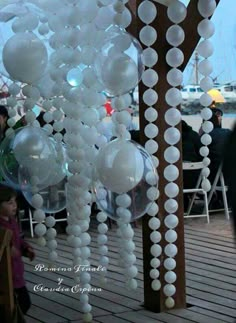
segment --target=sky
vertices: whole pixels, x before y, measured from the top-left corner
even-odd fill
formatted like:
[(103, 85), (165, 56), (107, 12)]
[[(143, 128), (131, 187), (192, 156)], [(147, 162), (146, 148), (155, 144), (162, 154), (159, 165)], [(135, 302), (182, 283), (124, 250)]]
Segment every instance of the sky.
[[(216, 9), (214, 14), (212, 18), (211, 18), (215, 25), (215, 33), (211, 40), (214, 46), (214, 53), (210, 59), (213, 65), (213, 72), (210, 77), (217, 78), (217, 82), (222, 84), (233, 81), (236, 81), (236, 17), (235, 10), (236, 0), (221, 0)], [(189, 84), (191, 79), (193, 59), (191, 59), (190, 62), (186, 68), (184, 74), (184, 84)], [(190, 0), (181, 0), (187, 4)]]
[[(217, 7), (212, 19), (215, 25), (215, 34), (211, 39), (213, 43), (214, 47), (214, 52), (210, 59), (213, 65), (213, 72), (210, 76), (217, 81), (216, 82), (224, 84), (228, 82), (235, 81), (236, 83), (236, 19), (235, 8), (236, 0), (221, 0)], [(184, 85), (192, 83), (191, 79), (192, 79), (191, 75), (193, 75), (193, 56), (184, 72)], [(4, 28), (4, 33), (0, 25), (0, 50), (5, 42), (4, 40), (9, 38), (9, 34), (5, 31), (10, 28)], [(180, 0), (187, 5), (190, 0), (184, 0)], [(1, 59), (0, 61), (0, 70), (3, 71), (4, 70), (2, 66)], [(0, 3), (4, 0), (0, 0)], [(192, 1), (198, 1), (196, 0), (191, 0)]]

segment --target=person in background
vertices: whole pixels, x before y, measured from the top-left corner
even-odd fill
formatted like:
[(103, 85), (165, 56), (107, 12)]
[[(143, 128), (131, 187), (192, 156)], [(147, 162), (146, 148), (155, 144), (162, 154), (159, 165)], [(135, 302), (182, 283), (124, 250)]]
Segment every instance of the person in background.
[(130, 130), (131, 140), (135, 141), (136, 143), (141, 144), (140, 139), (140, 131), (138, 130)]
[[(183, 119), (182, 121), (182, 156), (183, 162), (198, 162), (202, 161), (202, 157), (199, 152), (200, 148), (202, 145), (200, 139), (200, 137), (197, 132), (194, 131), (191, 126), (189, 126)], [(188, 189), (196, 187), (197, 182), (200, 172), (200, 170), (183, 170), (183, 185), (184, 189)], [(188, 194), (184, 194), (184, 209), (187, 210), (188, 205), (190, 196)]]
[[(28, 257), (31, 261), (35, 258), (35, 254), (33, 248), (21, 238), (18, 224), (15, 218), (17, 211), (17, 193), (11, 188), (0, 184), (0, 227), (12, 231), (11, 252), (12, 275), (14, 291), (15, 296), (17, 299), (18, 304), (23, 314), (26, 314), (30, 307), (31, 303), (29, 295), (24, 278), (24, 265), (22, 260), (22, 256)], [(1, 277), (0, 282), (1, 284)]]
[(5, 133), (8, 127), (7, 123), (8, 117), (8, 113), (7, 109), (4, 105), (0, 105), (0, 142), (4, 139), (5, 135)]
[(226, 141), (224, 146), (223, 161), (223, 171), (225, 179), (228, 185), (228, 194), (229, 204), (231, 205), (232, 211), (232, 217), (234, 230), (235, 234), (235, 239), (236, 237), (236, 124), (235, 124), (232, 131), (229, 135)]
[(209, 150), (209, 157), (211, 161), (210, 166), (209, 164), (210, 172), (209, 179), (212, 185), (219, 167), (223, 159), (224, 146), (231, 133), (231, 129), (222, 128), (222, 115), (215, 113), (214, 113), (209, 121), (213, 122), (213, 130), (209, 133), (212, 139), (212, 143), (208, 146)]
[[(222, 128), (222, 124), (223, 112), (221, 109), (215, 107), (215, 105), (213, 105), (210, 107), (212, 111), (212, 116), (215, 115), (216, 115), (216, 117), (218, 118), (218, 122), (221, 129)], [(199, 130), (199, 135), (202, 136), (204, 132), (203, 133), (202, 124)]]

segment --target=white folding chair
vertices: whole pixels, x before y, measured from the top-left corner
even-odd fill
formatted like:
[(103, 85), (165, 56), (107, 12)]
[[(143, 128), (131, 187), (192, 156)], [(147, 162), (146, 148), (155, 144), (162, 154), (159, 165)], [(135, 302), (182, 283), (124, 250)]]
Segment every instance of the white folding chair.
[(210, 192), (208, 196), (208, 209), (214, 193), (218, 191), (220, 191), (222, 194), (224, 209), (211, 209), (210, 212), (224, 210), (225, 216), (228, 221), (230, 217), (229, 215), (230, 211), (228, 206), (227, 193), (228, 188), (225, 184), (224, 178), (222, 170), (222, 163), (219, 167), (217, 172)]
[[(19, 214), (19, 218), (20, 222), (29, 221), (30, 227), (31, 238), (32, 237), (34, 237), (34, 229), (33, 225), (38, 223), (38, 222), (34, 220), (32, 215), (32, 211), (29, 207), (27, 211), (28, 213), (28, 218), (26, 214), (25, 215), (25, 210), (20, 210)], [(56, 218), (56, 214), (58, 213), (51, 213), (50, 215), (55, 217), (55, 220), (56, 224), (58, 222), (67, 221), (67, 217), (68, 215), (66, 211), (66, 217), (60, 218)], [(64, 191), (60, 191), (57, 193), (63, 193), (64, 195)], [(44, 192), (41, 192), (41, 195), (44, 195)]]
[[(207, 192), (204, 191), (200, 186), (201, 182), (203, 179), (202, 172), (200, 171), (200, 173), (197, 182), (196, 187), (193, 188), (183, 189), (183, 193), (186, 194), (192, 193), (192, 197), (190, 202), (188, 206), (187, 212), (184, 214), (184, 218), (188, 218), (205, 217), (207, 218), (207, 223), (211, 222), (210, 221), (209, 216), (208, 203), (208, 199)], [(202, 213), (200, 214), (191, 214), (192, 208), (194, 204), (195, 200), (196, 202), (197, 193), (201, 193), (203, 195), (204, 203), (204, 208)], [(187, 170), (189, 171), (194, 170), (203, 170), (204, 166), (202, 162), (188, 162), (184, 161), (183, 164), (183, 170)]]
[[(20, 210), (19, 214), (19, 218), (20, 222), (29, 221), (30, 227), (30, 231), (32, 239), (34, 236), (34, 224), (37, 224), (38, 222), (34, 220), (32, 215), (32, 211), (29, 207), (28, 212), (28, 217), (25, 217), (25, 212), (24, 210)], [(59, 222), (67, 221), (67, 216), (64, 218), (56, 218), (56, 213), (52, 213), (48, 215), (50, 215), (55, 217), (55, 221), (56, 223)]]

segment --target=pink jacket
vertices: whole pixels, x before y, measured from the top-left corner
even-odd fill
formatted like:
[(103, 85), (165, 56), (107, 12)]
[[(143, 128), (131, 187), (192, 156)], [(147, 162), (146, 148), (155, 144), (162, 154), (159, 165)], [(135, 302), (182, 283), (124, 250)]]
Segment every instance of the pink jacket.
[(20, 232), (19, 227), (17, 221), (13, 218), (9, 218), (9, 222), (0, 217), (0, 226), (3, 228), (11, 230), (13, 235), (12, 236), (12, 244), (16, 249), (20, 251), (18, 255), (12, 256), (12, 266), (13, 284), (14, 288), (20, 288), (24, 286), (25, 286), (24, 273), (24, 265), (22, 259), (22, 254), (30, 245), (23, 240), (20, 236)]

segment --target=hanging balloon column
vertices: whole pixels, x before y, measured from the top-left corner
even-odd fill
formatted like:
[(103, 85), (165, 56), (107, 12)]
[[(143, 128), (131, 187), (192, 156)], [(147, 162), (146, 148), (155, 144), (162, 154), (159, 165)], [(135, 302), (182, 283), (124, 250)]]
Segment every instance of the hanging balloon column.
[(183, 52), (177, 47), (183, 42), (185, 35), (183, 30), (178, 24), (182, 22), (185, 18), (187, 13), (186, 7), (181, 2), (177, 1), (170, 4), (167, 11), (168, 18), (173, 23), (166, 32), (166, 41), (172, 46), (167, 53), (166, 58), (166, 62), (171, 67), (167, 75), (167, 80), (171, 87), (170, 87), (165, 96), (166, 101), (170, 108), (165, 112), (165, 120), (169, 127), (166, 130), (164, 134), (164, 139), (168, 146), (164, 152), (164, 157), (168, 165), (165, 169), (164, 175), (167, 181), (165, 188), (165, 193), (167, 197), (164, 207), (167, 214), (165, 221), (166, 231), (165, 235), (166, 245), (164, 251), (166, 257), (164, 265), (166, 272), (164, 277), (165, 283), (163, 287), (163, 292), (166, 297), (165, 304), (166, 308), (173, 308), (175, 304), (174, 296), (176, 292), (175, 281), (176, 283), (177, 276), (175, 272), (176, 266), (175, 258), (177, 254), (178, 249), (175, 243), (178, 237), (175, 229), (179, 223), (176, 214), (178, 207), (178, 202), (175, 200), (179, 193), (179, 187), (174, 181), (178, 178), (179, 172), (177, 168), (174, 164), (180, 159), (180, 151), (175, 146), (180, 140), (180, 132), (176, 127), (181, 120), (181, 114), (177, 107), (181, 104), (182, 100), (181, 92), (177, 87), (181, 85), (183, 77), (179, 68), (183, 62), (184, 58)]
[(209, 107), (212, 103), (212, 98), (207, 92), (213, 88), (213, 81), (210, 75), (213, 69), (212, 65), (208, 58), (213, 54), (213, 47), (212, 43), (209, 38), (213, 35), (215, 30), (212, 22), (209, 18), (213, 14), (216, 7), (216, 0), (211, 0), (206, 2), (199, 0), (198, 3), (198, 10), (200, 14), (204, 19), (201, 20), (198, 25), (198, 33), (202, 38), (197, 48), (198, 53), (202, 59), (199, 64), (199, 72), (203, 76), (200, 82), (200, 86), (205, 93), (201, 94), (200, 102), (203, 107), (201, 114), (203, 121), (202, 127), (203, 133), (201, 137), (201, 142), (203, 146), (200, 148), (200, 153), (203, 158), (204, 167), (202, 170), (203, 178), (204, 178), (201, 184), (203, 189), (207, 192), (211, 190), (211, 183), (207, 178), (210, 173), (209, 165), (211, 160), (208, 157), (209, 153), (209, 149), (208, 147), (211, 143), (212, 139), (210, 133), (213, 129), (213, 125), (211, 121), (209, 121), (212, 115), (212, 111)]
[[(156, 120), (157, 114), (150, 106), (157, 101), (157, 93), (151, 89), (159, 78), (152, 68), (157, 55), (148, 51), (143, 52), (139, 41), (125, 30), (131, 22), (131, 14), (125, 5), (128, 1), (103, 0), (27, 1), (22, 0), (0, 7), (3, 18), (0, 28), (9, 27), (9, 38), (4, 41), (2, 51), (1, 72), (12, 80), (10, 87), (8, 132), (0, 147), (1, 161), (0, 170), (6, 182), (21, 190), (29, 203), (34, 207), (35, 231), (40, 245), (49, 247), (49, 262), (55, 262), (58, 257), (54, 214), (66, 208), (68, 213), (67, 240), (72, 249), (73, 265), (90, 266), (90, 235), (88, 231), (90, 224), (91, 204), (95, 200), (101, 211), (97, 214), (98, 226), (99, 264), (105, 268), (102, 278), (105, 282), (105, 274), (109, 263), (106, 232), (108, 228), (105, 222), (108, 217), (116, 221), (118, 226), (117, 232), (120, 239), (120, 264), (123, 269), (126, 287), (133, 289), (137, 287), (137, 272), (133, 238), (134, 234), (131, 223), (148, 212), (151, 217), (157, 214), (159, 208), (154, 202), (158, 196), (156, 167), (159, 161), (152, 155), (158, 148), (154, 140), (158, 133), (158, 129), (152, 122)], [(144, 99), (150, 107), (145, 113), (149, 123), (145, 130), (149, 139), (145, 148), (130, 140), (130, 135), (127, 129), (132, 118), (127, 110), (131, 102), (130, 93), (137, 85), (142, 78), (150, 89), (144, 95)], [(88, 292), (79, 295), (81, 310), (84, 314), (83, 320), (88, 322), (92, 320), (89, 292), (91, 288), (91, 277), (89, 272), (79, 270), (75, 275), (75, 281)], [(154, 289), (158, 284), (158, 231), (158, 221), (153, 217), (150, 221), (150, 227), (154, 230), (153, 269)], [(106, 115), (103, 105), (110, 98), (115, 111), (112, 117), (113, 125), (113, 140), (108, 143), (105, 135), (106, 125), (103, 119)], [(20, 92), (24, 97), (25, 127), (14, 130), (17, 107), (16, 97)], [(141, 40), (150, 45), (157, 38), (153, 27), (149, 38), (149, 29), (143, 30)], [(41, 119), (37, 120), (34, 109), (39, 101), (42, 107)], [(140, 8), (142, 15), (146, 22), (145, 9)], [(149, 68), (144, 74), (144, 65)], [(145, 7), (150, 1), (144, 1)]]
[[(158, 118), (158, 113), (153, 107), (158, 100), (158, 95), (153, 88), (158, 83), (158, 74), (153, 68), (158, 61), (158, 55), (156, 51), (152, 46), (157, 40), (157, 31), (150, 25), (157, 16), (157, 10), (155, 5), (150, 1), (145, 0), (138, 6), (138, 15), (141, 21), (145, 24), (141, 30), (139, 36), (141, 43), (147, 47), (143, 52), (143, 62), (146, 68), (142, 76), (142, 82), (147, 88), (143, 94), (143, 100), (147, 108), (144, 115), (148, 123), (147, 124), (144, 130), (145, 134), (148, 139), (145, 145), (146, 150), (151, 154), (154, 165), (158, 168), (159, 161), (155, 155), (158, 150), (158, 145), (155, 140), (159, 130), (155, 123)], [(157, 217), (159, 208), (156, 202), (155, 202), (159, 195), (158, 189), (156, 188), (150, 192), (149, 198), (154, 202), (147, 212), (150, 217), (148, 224), (152, 231), (150, 238), (153, 243), (150, 251), (152, 256), (150, 276), (152, 280), (152, 290), (158, 290), (162, 287), (159, 278), (160, 273), (158, 269), (161, 263), (159, 258), (162, 252), (162, 249), (159, 243), (162, 238), (161, 234), (158, 230), (160, 227), (160, 221)], [(157, 177), (150, 174), (149, 179), (153, 185), (157, 186)]]

